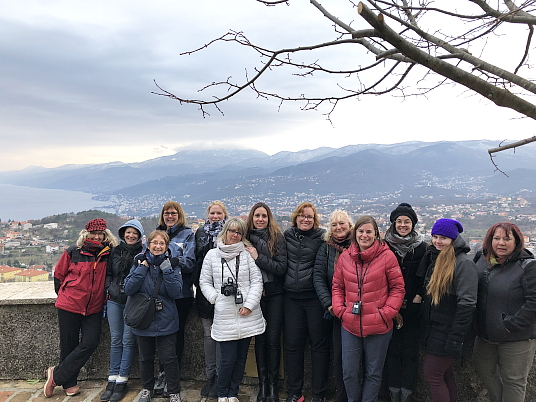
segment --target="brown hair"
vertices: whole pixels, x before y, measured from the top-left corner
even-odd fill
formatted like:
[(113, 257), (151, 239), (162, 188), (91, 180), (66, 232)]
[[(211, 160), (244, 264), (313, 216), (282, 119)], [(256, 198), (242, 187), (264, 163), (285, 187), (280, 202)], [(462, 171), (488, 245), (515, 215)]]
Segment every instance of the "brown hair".
[(512, 235), (514, 237), (516, 245), (513, 252), (514, 253), (521, 251), (524, 247), (524, 237), (521, 231), (518, 226), (512, 223), (508, 222), (500, 222), (491, 226), (488, 230), (483, 241), (482, 247), (485, 257), (489, 264), (491, 257), (496, 257), (493, 251), (492, 245), (492, 241), (496, 230), (500, 228), (504, 230), (508, 235)]
[(292, 228), (297, 226), (296, 222), (298, 215), (302, 214), (305, 208), (310, 208), (313, 210), (314, 214), (314, 222), (313, 229), (315, 230), (319, 228), (320, 224), (317, 211), (315, 207), (312, 203), (308, 202), (304, 202), (300, 204), (299, 204), (293, 212), (292, 211), (291, 218), (291, 224)]
[(274, 255), (278, 236), (283, 233), (277, 224), (273, 216), (271, 209), (266, 204), (262, 202), (257, 202), (251, 209), (248, 216), (247, 221), (247, 235), (248, 239), (251, 232), (255, 227), (253, 221), (254, 216), (255, 212), (258, 208), (263, 208), (267, 211), (268, 221), (267, 230), (268, 228), (268, 242), (269, 250), (272, 257)]
[(163, 216), (164, 218), (164, 212), (169, 209), (175, 209), (178, 213), (178, 221), (176, 225), (179, 226), (185, 226), (186, 224), (186, 217), (183, 209), (179, 203), (175, 201), (171, 200), (167, 202), (166, 202), (162, 208), (161, 212), (159, 217), (158, 224), (162, 226), (166, 226), (165, 223)]
[(373, 217), (369, 215), (364, 215), (360, 217), (359, 217), (355, 223), (351, 231), (352, 235), (351, 240), (352, 238), (352, 243), (357, 243), (356, 235), (357, 229), (363, 225), (369, 223), (373, 225), (374, 230), (375, 234), (375, 238), (378, 242), (383, 243), (383, 240), (381, 239), (379, 229), (377, 223)]

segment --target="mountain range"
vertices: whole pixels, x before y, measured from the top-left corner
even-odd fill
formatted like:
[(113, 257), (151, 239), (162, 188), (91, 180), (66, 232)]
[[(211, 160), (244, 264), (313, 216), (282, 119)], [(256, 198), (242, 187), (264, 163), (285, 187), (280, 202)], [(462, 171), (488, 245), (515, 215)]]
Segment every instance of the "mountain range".
[[(295, 152), (280, 152), (271, 156), (258, 150), (216, 150), (180, 151), (175, 154), (137, 163), (116, 162), (91, 165), (68, 165), (50, 169), (37, 167), (31, 167), (18, 171), (0, 172), (0, 183), (87, 192), (116, 203), (143, 197), (157, 196), (185, 201), (195, 210), (203, 211), (207, 201), (215, 199), (227, 200), (284, 198), (292, 195), (321, 196), (330, 195), (334, 198), (361, 199), (379, 198), (396, 194), (402, 197), (468, 198), (513, 195), (523, 191), (525, 197), (533, 197), (536, 193), (536, 144), (529, 144), (512, 151), (501, 152), (493, 159), (506, 175), (495, 170), (486, 149), (498, 146), (496, 142), (483, 140), (456, 142), (408, 142), (387, 145), (367, 144), (333, 148), (326, 147)], [(152, 209), (144, 207), (145, 214)], [(133, 209), (129, 214), (137, 214)]]

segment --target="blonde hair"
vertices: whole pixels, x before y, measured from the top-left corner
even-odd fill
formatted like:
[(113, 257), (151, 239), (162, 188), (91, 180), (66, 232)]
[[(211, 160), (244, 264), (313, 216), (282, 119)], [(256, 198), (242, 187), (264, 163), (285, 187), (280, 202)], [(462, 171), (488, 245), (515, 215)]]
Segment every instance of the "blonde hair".
[(222, 242), (226, 245), (226, 240), (227, 234), (230, 229), (237, 230), (243, 234), (241, 240), (246, 246), (250, 246), (251, 244), (246, 238), (247, 228), (246, 223), (243, 219), (236, 217), (227, 220), (217, 238), (217, 240)]
[(329, 226), (327, 231), (324, 236), (324, 241), (329, 241), (333, 233), (333, 229), (331, 225), (332, 223), (340, 221), (344, 221), (348, 223), (349, 225), (349, 235), (351, 235), (353, 225), (350, 217), (346, 211), (340, 210), (336, 210), (331, 213), (329, 222)]
[(220, 206), (224, 214), (224, 219), (227, 219), (228, 217), (228, 213), (226, 207), (222, 201), (216, 200), (214, 201), (212, 201), (208, 206), (205, 213), (208, 218), (210, 211), (210, 209), (214, 206)]
[(171, 208), (176, 210), (178, 214), (178, 221), (176, 225), (177, 226), (185, 226), (187, 222), (186, 221), (186, 216), (184, 211), (180, 204), (176, 201), (170, 200), (164, 204), (159, 217), (158, 224), (162, 226), (166, 226), (164, 219), (164, 212), (169, 209)]
[[(107, 242), (111, 247), (115, 247), (120, 243), (117, 239), (109, 229), (107, 229), (103, 231), (103, 232), (105, 236), (103, 242)], [(80, 248), (82, 247), (85, 241), (89, 236), (90, 232), (85, 229), (84, 229), (79, 232), (79, 237), (76, 243), (76, 246)]]
[(442, 297), (447, 294), (453, 281), (455, 265), (456, 265), (456, 257), (453, 242), (442, 250), (440, 252), (436, 260), (433, 272), (431, 276), (430, 281), (427, 286), (427, 294), (431, 296), (433, 305), (438, 305)]

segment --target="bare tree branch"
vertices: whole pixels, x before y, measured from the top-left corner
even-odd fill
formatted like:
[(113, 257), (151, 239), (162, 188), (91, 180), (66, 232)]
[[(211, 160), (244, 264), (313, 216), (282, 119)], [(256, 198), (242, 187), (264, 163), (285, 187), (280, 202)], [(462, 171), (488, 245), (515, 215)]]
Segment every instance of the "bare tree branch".
[(494, 153), (495, 153), (508, 149), (516, 148), (527, 144), (536, 141), (536, 136), (534, 136), (529, 138), (518, 141), (514, 143), (509, 144), (500, 146), (495, 148), (489, 149), (488, 152), (490, 155)]

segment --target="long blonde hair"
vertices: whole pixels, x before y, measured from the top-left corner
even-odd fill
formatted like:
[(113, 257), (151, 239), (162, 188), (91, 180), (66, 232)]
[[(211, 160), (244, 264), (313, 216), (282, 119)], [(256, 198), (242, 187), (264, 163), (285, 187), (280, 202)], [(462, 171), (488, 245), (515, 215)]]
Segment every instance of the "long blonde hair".
[(442, 250), (440, 252), (436, 260), (433, 272), (427, 287), (427, 294), (431, 296), (433, 305), (438, 305), (442, 297), (447, 294), (453, 281), (456, 262), (456, 257), (453, 242)]

